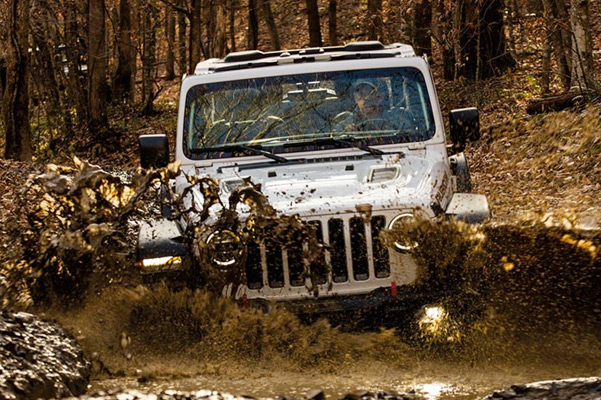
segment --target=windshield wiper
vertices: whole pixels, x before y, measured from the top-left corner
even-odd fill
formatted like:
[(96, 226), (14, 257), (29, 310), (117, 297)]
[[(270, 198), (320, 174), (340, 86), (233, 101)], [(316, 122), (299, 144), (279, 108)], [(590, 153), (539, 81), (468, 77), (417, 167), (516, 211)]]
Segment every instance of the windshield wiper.
[(246, 151), (252, 153), (256, 155), (261, 155), (268, 158), (274, 160), (279, 163), (286, 163), (290, 161), (290, 160), (284, 157), (273, 154), (267, 151), (260, 148), (254, 146), (250, 146), (239, 144), (230, 145), (215, 147), (210, 147), (191, 149), (190, 152), (195, 154), (213, 151)]
[(350, 146), (361, 150), (371, 154), (377, 156), (385, 154), (384, 152), (378, 149), (359, 143), (358, 139), (354, 137), (346, 135), (343, 135), (338, 137), (326, 137), (316, 138), (308, 141), (284, 144), (284, 147), (297, 147), (309, 144), (318, 145), (329, 144)]

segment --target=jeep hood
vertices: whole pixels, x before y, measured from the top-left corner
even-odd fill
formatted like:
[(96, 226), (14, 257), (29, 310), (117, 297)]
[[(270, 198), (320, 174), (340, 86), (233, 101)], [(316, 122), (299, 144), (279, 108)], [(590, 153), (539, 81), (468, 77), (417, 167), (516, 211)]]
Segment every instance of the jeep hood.
[[(448, 167), (441, 162), (428, 160), (424, 153), (417, 156), (406, 155), (402, 153), (377, 157), (372, 156), (314, 159), (309, 162), (294, 164), (275, 164), (265, 167), (248, 169), (239, 167), (222, 168), (220, 174), (209, 171), (204, 173), (219, 177), (222, 201), (226, 204), (229, 194), (248, 177), (254, 184), (261, 184), (262, 192), (277, 211), (286, 214), (298, 214), (302, 217), (356, 212), (356, 206), (369, 204), (374, 212), (381, 210), (421, 208), (425, 211), (430, 210), (432, 202), (438, 202), (444, 208), (451, 194)], [(194, 191), (195, 200), (200, 201), (200, 191)], [(202, 170), (196, 170), (197, 174), (204, 175)]]

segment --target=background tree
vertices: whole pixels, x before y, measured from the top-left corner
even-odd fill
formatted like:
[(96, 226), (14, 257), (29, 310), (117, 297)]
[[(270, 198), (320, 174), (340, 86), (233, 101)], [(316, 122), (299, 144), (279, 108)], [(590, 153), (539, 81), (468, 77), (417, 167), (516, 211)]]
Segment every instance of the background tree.
[(367, 30), (369, 40), (382, 40), (383, 27), (382, 10), (382, 0), (368, 0), (367, 4), (368, 6), (368, 25)]
[(446, 38), (443, 44), (443, 52), (444, 74), (447, 79), (456, 79), (460, 76), (475, 79), (482, 79), (502, 74), (508, 68), (515, 65), (515, 61), (507, 50), (503, 15), (505, 8), (502, 0), (480, 0), (473, 2), (461, 0), (456, 0), (451, 7), (445, 6), (437, 16), (442, 19), (451, 20), (450, 24), (445, 24), (442, 36)]
[(570, 19), (573, 38), (572, 43), (572, 55), (571, 86), (581, 89), (585, 89), (589, 86), (589, 82), (593, 66), (591, 29), (589, 11), (589, 4), (588, 0), (571, 0)]
[(328, 16), (329, 38), (329, 46), (338, 46), (337, 18), (337, 0), (329, 0), (328, 11)]
[(258, 34), (259, 28), (257, 10), (257, 0), (248, 0), (248, 25), (247, 48), (250, 50), (258, 48)]
[(150, 115), (154, 114), (154, 110), (153, 103), (155, 98), (154, 85), (154, 79), (156, 56), (156, 33), (158, 8), (153, 0), (143, 0), (141, 9), (142, 13), (143, 44), (142, 59), (142, 115)]
[(190, 23), (189, 47), (188, 60), (189, 58), (188, 73), (192, 74), (194, 71), (196, 66), (201, 59), (203, 46), (202, 41), (202, 36), (201, 15), (202, 5), (201, 0), (192, 0), (191, 9), (188, 16)]
[[(302, 7), (291, 0), (68, 0), (0, 0), (1, 13), (7, 17), (0, 20), (0, 93), (2, 100), (2, 125), (8, 139), (6, 151), (15, 159), (21, 136), (27, 140), (26, 123), (16, 121), (34, 120), (31, 147), (47, 150), (50, 157), (62, 149), (86, 149), (88, 143), (106, 143), (107, 133), (117, 135), (126, 124), (119, 120), (123, 103), (150, 114), (161, 87), (160, 79), (193, 72), (198, 62), (207, 57), (222, 57), (231, 51), (255, 49), (273, 49), (323, 46), (321, 17), (328, 32), (327, 45), (334, 45), (372, 38), (386, 43), (403, 42), (412, 44), (417, 54), (430, 54), (435, 66), (448, 79), (484, 79), (502, 74), (518, 60), (542, 61), (542, 68), (530, 73), (540, 78), (542, 92), (575, 89), (597, 90), (598, 71), (594, 68), (598, 60), (592, 58), (593, 31), (599, 31), (598, 24), (601, 7), (590, 0), (473, 0), (351, 0), (343, 2), (335, 0), (305, 0)], [(19, 11), (25, 1), (28, 5), (29, 31), (21, 35), (22, 26), (12, 24), (10, 9), (16, 4)], [(22, 52), (9, 37), (18, 39), (31, 55), (22, 57)], [(29, 106), (28, 113), (23, 106), (15, 108), (16, 101)], [(107, 108), (109, 100), (114, 101), (109, 113)], [(527, 27), (541, 30), (527, 31)]]
[(28, 50), (29, 20), (30, 0), (10, 0), (9, 7), (7, 34), (7, 54), (6, 77), (3, 96), (2, 107), (5, 135), (5, 147), (4, 158), (26, 161), (30, 160), (32, 154), (30, 140), (28, 80), (29, 66)]
[(186, 39), (187, 37), (187, 18), (186, 13), (180, 10), (185, 10), (185, 0), (179, 0), (178, 5), (178, 10), (179, 10), (177, 18), (178, 32), (178, 62), (180, 74), (186, 73), (188, 64), (187, 61)]
[(208, 0), (207, 5), (205, 6), (207, 18), (207, 35), (208, 41), (207, 52), (209, 57), (214, 57), (223, 58), (227, 53), (227, 13), (226, 0)]
[(67, 79), (68, 85), (68, 91), (71, 105), (76, 111), (79, 120), (82, 124), (87, 121), (88, 113), (87, 82), (82, 70), (83, 66), (81, 62), (82, 55), (87, 54), (86, 41), (78, 33), (85, 30), (83, 14), (78, 8), (78, 3), (70, 0), (64, 0), (62, 7), (64, 11), (64, 38), (68, 75)]
[(89, 128), (98, 142), (102, 142), (104, 131), (108, 128), (107, 109), (107, 57), (105, 35), (106, 35), (105, 22), (105, 7), (104, 0), (88, 0), (88, 99), (89, 121)]
[(273, 50), (280, 50), (281, 48), (277, 26), (273, 14), (270, 0), (259, 0), (261, 3), (261, 7), (262, 11), (267, 27)]
[(420, 2), (416, 2), (414, 8), (413, 28), (414, 36), (412, 43), (417, 55), (427, 54), (432, 55), (432, 10), (433, 6), (431, 0), (421, 0)]
[(562, 85), (566, 90), (570, 88), (571, 78), (571, 36), (568, 29), (569, 25), (568, 15), (568, 11), (564, 0), (542, 0), (545, 16), (546, 33), (550, 41), (549, 46), (552, 47), (557, 66), (559, 78), (561, 79)]
[(175, 13), (172, 7), (166, 6), (165, 9), (165, 28), (166, 50), (166, 59), (165, 70), (166, 72), (165, 79), (169, 80), (173, 80), (175, 77), (175, 40), (176, 26)]
[(45, 0), (40, 0), (31, 4), (30, 13), (30, 34), (33, 46), (37, 50), (31, 52), (30, 61), (31, 65), (30, 72), (30, 82), (35, 88), (38, 109), (46, 115), (48, 127), (48, 140), (50, 149), (55, 150), (60, 137), (59, 130), (71, 129), (71, 119), (69, 113), (63, 112), (66, 108), (63, 103), (61, 94), (65, 75), (61, 65), (55, 65), (60, 58), (59, 49), (63, 47), (59, 45), (60, 41), (56, 27), (59, 26), (56, 10), (53, 9), (55, 4)]
[(228, 31), (230, 46), (230, 51), (235, 52), (237, 47), (236, 44), (236, 18), (237, 0), (228, 0)]
[(117, 50), (118, 54), (116, 71), (113, 80), (113, 96), (115, 101), (132, 101), (134, 92), (134, 72), (133, 68), (136, 55), (132, 40), (132, 19), (131, 0), (119, 0), (119, 27), (117, 44)]
[(306, 5), (308, 22), (309, 38), (309, 47), (319, 47), (323, 46), (320, 27), (319, 12), (317, 0), (306, 0)]

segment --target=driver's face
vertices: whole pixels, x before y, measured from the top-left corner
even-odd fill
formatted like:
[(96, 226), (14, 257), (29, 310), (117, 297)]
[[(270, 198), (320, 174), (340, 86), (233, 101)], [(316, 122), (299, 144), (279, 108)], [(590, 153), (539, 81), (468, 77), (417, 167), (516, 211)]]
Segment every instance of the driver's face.
[(377, 89), (367, 84), (362, 84), (357, 87), (354, 92), (354, 99), (357, 105), (358, 110), (360, 114), (365, 117), (372, 117), (378, 115), (382, 111), (384, 96), (384, 94), (379, 92)]

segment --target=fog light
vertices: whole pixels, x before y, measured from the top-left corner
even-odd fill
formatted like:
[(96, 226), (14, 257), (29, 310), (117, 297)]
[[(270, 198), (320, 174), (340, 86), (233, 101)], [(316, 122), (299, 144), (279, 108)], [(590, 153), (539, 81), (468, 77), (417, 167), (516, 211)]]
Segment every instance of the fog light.
[(182, 257), (178, 256), (165, 256), (167, 257), (162, 257), (146, 259), (141, 260), (139, 264), (142, 269), (146, 271), (149, 271), (165, 269), (175, 269), (179, 267), (182, 263)]
[(207, 237), (206, 242), (209, 252), (210, 259), (218, 266), (222, 268), (228, 268), (237, 264), (243, 259), (245, 251), (245, 247), (238, 235), (229, 230), (219, 230), (212, 233)]
[(438, 324), (443, 321), (446, 313), (443, 307), (437, 306), (428, 306), (424, 308), (424, 315), (420, 322), (423, 323), (434, 324)]
[[(403, 225), (411, 223), (416, 219), (411, 213), (403, 213), (393, 218), (389, 225), (389, 230), (393, 230), (398, 232), (401, 234), (406, 235), (406, 229), (403, 229)], [(406, 252), (410, 251), (414, 249), (418, 246), (418, 243), (414, 241), (410, 241), (408, 237), (403, 237), (394, 242), (395, 249), (401, 252)]]

